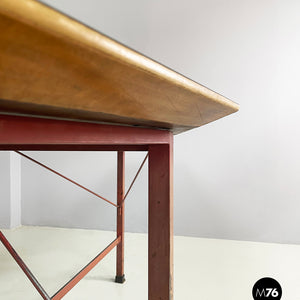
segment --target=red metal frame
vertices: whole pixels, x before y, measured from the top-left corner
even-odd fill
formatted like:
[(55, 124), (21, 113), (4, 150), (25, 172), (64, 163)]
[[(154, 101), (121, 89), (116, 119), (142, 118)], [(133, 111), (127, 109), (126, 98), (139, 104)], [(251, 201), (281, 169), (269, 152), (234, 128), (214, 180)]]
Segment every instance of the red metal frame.
[[(148, 300), (173, 300), (173, 290), (172, 286), (173, 278), (173, 223), (172, 180), (173, 134), (166, 130), (161, 130), (89, 123), (38, 118), (18, 116), (0, 115), (0, 150), (12, 150), (91, 193), (105, 201), (117, 207), (117, 238), (88, 264), (52, 297), (47, 294), (7, 240), (0, 230), (0, 237), (1, 241), (39, 292), (43, 299), (60, 299), (72, 288), (115, 247), (117, 247), (117, 261), (116, 282), (124, 282), (124, 210), (125, 200), (149, 155), (149, 224), (148, 283), (149, 287)], [(17, 150), (37, 150), (42, 151), (46, 150), (59, 151), (118, 151), (117, 205), (88, 189), (78, 183), (29, 157)], [(149, 151), (137, 172), (126, 194), (124, 188), (125, 159), (124, 151)]]
[(116, 274), (115, 281), (118, 283), (122, 283), (125, 281), (124, 268), (124, 234), (125, 216), (124, 212), (125, 206), (124, 200), (125, 182), (125, 151), (118, 151), (117, 177), (117, 201), (118, 205), (117, 214), (117, 237), (120, 238), (120, 242), (117, 247), (116, 264)]
[(64, 151), (103, 151), (147, 151), (149, 145), (156, 144), (169, 144), (172, 140), (172, 133), (166, 130), (159, 130), (143, 128), (99, 124), (48, 119), (4, 115), (0, 115), (0, 150), (37, 150), (41, 151), (45, 150)]
[(167, 145), (153, 145), (149, 147), (149, 201), (148, 218), (149, 222), (148, 229), (148, 299), (158, 300), (173, 299), (173, 147), (171, 143)]

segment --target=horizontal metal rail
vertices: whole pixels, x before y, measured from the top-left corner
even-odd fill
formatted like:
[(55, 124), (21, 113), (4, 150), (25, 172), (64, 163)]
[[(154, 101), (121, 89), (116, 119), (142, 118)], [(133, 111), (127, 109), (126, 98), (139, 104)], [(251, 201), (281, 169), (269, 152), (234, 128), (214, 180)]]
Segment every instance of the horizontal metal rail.
[(122, 237), (118, 237), (110, 244), (99, 254), (88, 264), (80, 271), (65, 285), (54, 295), (51, 298), (51, 300), (58, 300), (60, 299), (66, 294), (89, 272), (109, 253), (112, 249), (120, 243)]
[(61, 177), (79, 187), (99, 198), (116, 207), (120, 207), (118, 205), (112, 202), (96, 193), (78, 183), (71, 179), (54, 170), (47, 166), (41, 163), (27, 155), (19, 151), (15, 150), (15, 152), (33, 162), (48, 170), (57, 175)]

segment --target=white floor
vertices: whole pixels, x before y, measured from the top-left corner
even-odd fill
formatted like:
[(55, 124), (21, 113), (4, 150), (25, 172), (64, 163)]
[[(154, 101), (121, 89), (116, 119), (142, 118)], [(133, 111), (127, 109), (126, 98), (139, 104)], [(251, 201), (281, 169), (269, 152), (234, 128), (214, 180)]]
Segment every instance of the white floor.
[[(174, 299), (179, 300), (248, 300), (252, 299), (251, 291), (255, 282), (262, 277), (272, 277), (279, 281), (283, 289), (283, 295), (282, 300), (300, 300), (300, 246), (231, 241), (184, 237), (175, 237), (175, 268)], [(108, 244), (114, 239), (114, 233), (102, 231), (37, 227), (22, 227), (15, 230), (3, 230), (7, 237), (38, 279), (48, 293), (52, 295)], [(115, 263), (115, 251), (111, 253), (72, 290), (63, 298), (67, 300), (121, 299), (132, 300), (147, 299), (147, 235), (126, 233), (125, 267), (126, 281), (123, 285), (114, 283)], [(40, 300), (40, 297), (0, 243), (0, 300)]]

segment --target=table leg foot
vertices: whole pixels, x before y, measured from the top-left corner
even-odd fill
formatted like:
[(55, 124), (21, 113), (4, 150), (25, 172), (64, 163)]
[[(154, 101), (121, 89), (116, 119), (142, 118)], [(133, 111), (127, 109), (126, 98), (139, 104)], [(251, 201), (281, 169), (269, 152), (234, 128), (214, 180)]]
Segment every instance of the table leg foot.
[(116, 276), (115, 279), (116, 284), (117, 283), (121, 283), (121, 284), (125, 282), (125, 274), (121, 276)]

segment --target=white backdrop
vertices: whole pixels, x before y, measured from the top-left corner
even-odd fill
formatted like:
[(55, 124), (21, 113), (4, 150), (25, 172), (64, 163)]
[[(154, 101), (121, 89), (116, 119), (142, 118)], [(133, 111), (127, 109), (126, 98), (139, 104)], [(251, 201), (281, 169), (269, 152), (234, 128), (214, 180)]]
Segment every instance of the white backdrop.
[[(258, 0), (193, 0), (179, 1), (113, 0), (109, 1), (89, 0), (47, 0), (46, 2), (102, 32), (201, 83), (239, 103), (242, 109), (236, 114), (175, 137), (175, 234), (216, 238), (295, 243), (300, 243), (300, 184), (299, 101), (300, 5), (300, 1)], [(115, 211), (107, 205), (27, 161), (22, 160), (22, 224), (92, 228), (113, 229)], [(30, 153), (35, 157), (111, 199), (115, 199), (116, 157), (113, 153), (46, 153)], [(126, 231), (143, 232), (147, 230), (147, 171), (145, 168), (126, 204)], [(129, 153), (127, 157), (127, 185), (143, 157), (143, 153)]]

